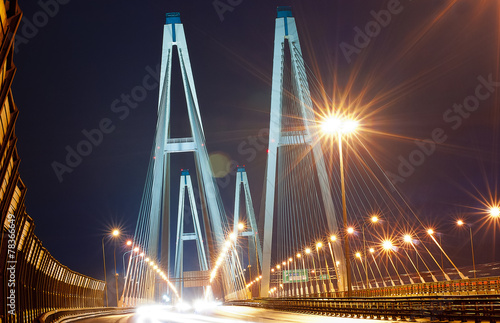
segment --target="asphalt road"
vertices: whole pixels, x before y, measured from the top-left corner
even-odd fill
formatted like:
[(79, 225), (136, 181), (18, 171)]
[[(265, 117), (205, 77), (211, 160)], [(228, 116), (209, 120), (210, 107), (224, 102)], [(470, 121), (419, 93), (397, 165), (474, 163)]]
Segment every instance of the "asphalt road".
[[(180, 312), (172, 308), (156, 306), (139, 307), (134, 314), (126, 314), (89, 318), (74, 321), (72, 322), (85, 323), (89, 322), (102, 323), (170, 323), (195, 323), (199, 322), (204, 323), (218, 323), (251, 322), (275, 323), (286, 322), (303, 323), (312, 322), (332, 322), (341, 323), (345, 322), (354, 323), (366, 323), (366, 320), (358, 319), (331, 317), (326, 317), (315, 315), (282, 312), (278, 311), (247, 307), (233, 306), (219, 306), (207, 309), (200, 312), (187, 311), (185, 312)], [(370, 320), (370, 322), (375, 322), (379, 320)]]

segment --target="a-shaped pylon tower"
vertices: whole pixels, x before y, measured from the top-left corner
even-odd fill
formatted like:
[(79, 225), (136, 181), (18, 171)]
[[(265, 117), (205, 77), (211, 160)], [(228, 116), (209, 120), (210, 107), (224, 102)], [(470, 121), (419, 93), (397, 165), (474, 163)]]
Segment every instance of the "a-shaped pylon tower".
[[(309, 148), (314, 160), (317, 179), (324, 212), (330, 232), (339, 232), (332, 196), (322, 151), (315, 129), (315, 117), (303, 58), (296, 26), (290, 7), (278, 7), (278, 11), (275, 26), (274, 54), (271, 101), (269, 146), (265, 184), (265, 213), (261, 289), (261, 297), (267, 297), (269, 289), (271, 260), (271, 253), (273, 241), (273, 221), (275, 210), (275, 200), (277, 181), (277, 166), (278, 156), (281, 152), (280, 147), (304, 145)], [(298, 105), (298, 115), (286, 117), (294, 119), (296, 123), (300, 123), (300, 127), (293, 131), (284, 128), (283, 124), (285, 97), (291, 94), (286, 91), (293, 91), (294, 103)], [(346, 269), (343, 261), (337, 271), (338, 290), (345, 290), (345, 277)], [(288, 68), (291, 72), (291, 89), (284, 89), (284, 68)], [(343, 250), (339, 244), (334, 244), (333, 253), (337, 259), (343, 259)], [(289, 62), (291, 66), (285, 66), (285, 50), (287, 45), (289, 50)]]

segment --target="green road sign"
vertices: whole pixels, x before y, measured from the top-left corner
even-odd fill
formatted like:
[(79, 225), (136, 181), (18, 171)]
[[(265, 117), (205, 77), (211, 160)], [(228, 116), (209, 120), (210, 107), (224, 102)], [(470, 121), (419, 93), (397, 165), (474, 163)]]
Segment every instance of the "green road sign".
[(308, 282), (308, 274), (307, 270), (286, 270), (282, 271), (283, 283), (291, 283), (304, 282)]

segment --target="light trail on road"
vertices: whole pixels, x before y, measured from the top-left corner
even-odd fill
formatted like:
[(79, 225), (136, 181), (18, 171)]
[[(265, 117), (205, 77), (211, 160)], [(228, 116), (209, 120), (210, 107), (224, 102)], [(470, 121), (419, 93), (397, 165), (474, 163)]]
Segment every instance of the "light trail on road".
[[(138, 308), (135, 314), (110, 315), (98, 317), (76, 320), (73, 322), (85, 323), (89, 322), (110, 323), (171, 323), (198, 323), (221, 323), (244, 322), (260, 322), (258, 323), (277, 322), (302, 323), (312, 322), (314, 323), (321, 322), (350, 323), (367, 322), (362, 319), (331, 317), (327, 317), (316, 315), (283, 312), (272, 310), (239, 306), (219, 306), (199, 312), (180, 312), (168, 306), (149, 305)], [(374, 322), (383, 322), (380, 320), (370, 320)]]

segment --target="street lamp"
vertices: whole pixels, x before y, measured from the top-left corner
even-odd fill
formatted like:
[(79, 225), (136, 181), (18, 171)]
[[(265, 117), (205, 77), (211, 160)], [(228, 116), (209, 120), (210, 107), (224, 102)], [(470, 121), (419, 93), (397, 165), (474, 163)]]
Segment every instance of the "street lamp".
[(398, 272), (396, 267), (390, 255), (390, 252), (394, 250), (394, 248), (393, 244), (391, 240), (384, 240), (382, 243), (382, 248), (386, 251), (387, 255), (387, 256), (395, 271), (400, 281), (400, 285), (404, 285), (404, 283), (401, 277)]
[[(114, 263), (115, 281), (116, 300), (117, 306), (116, 304), (117, 308), (119, 305), (118, 286), (118, 274), (116, 268), (116, 243), (115, 241), (114, 250)], [(120, 233), (120, 231), (116, 229), (112, 232), (113, 237), (115, 238), (119, 237)]]
[[(438, 243), (433, 234), (434, 234), (434, 231), (431, 229), (430, 228), (427, 232), (431, 238), (436, 244), (444, 255), (445, 255), (448, 260), (453, 266), (458, 273), (461, 279), (467, 279), (459, 270), (446, 253), (443, 249), (441, 245)], [(449, 277), (446, 277), (446, 273), (445, 276), (449, 281)]]
[[(322, 281), (322, 284), (324, 292), (327, 293), (327, 291), (325, 283), (323, 279), (322, 272), (322, 270), (321, 265), (322, 267), (320, 256), (320, 249), (321, 249), (323, 245), (322, 242), (317, 242), (316, 244), (316, 248), (318, 259), (319, 272), (320, 272), (319, 276)], [(328, 271), (327, 273), (327, 278), (328, 276)]]
[[(347, 225), (346, 196), (343, 161), (342, 140), (342, 136), (347, 134), (354, 133), (358, 127), (358, 123), (356, 120), (341, 118), (335, 116), (331, 116), (322, 122), (322, 129), (324, 133), (333, 135), (336, 134), (338, 143), (339, 153), (341, 182), (342, 204), (343, 225)], [(348, 297), (352, 296), (351, 276), (349, 242), (347, 234), (344, 241), (344, 257), (346, 265), (346, 270)]]
[(496, 206), (492, 207), (490, 207), (489, 211), (489, 215), (494, 218), (499, 218), (500, 216), (500, 207)]
[[(365, 222), (362, 227), (363, 247), (364, 252), (366, 253), (366, 248), (365, 229), (366, 225), (370, 223), (374, 224), (378, 222), (379, 220), (378, 216), (377, 215), (373, 215), (370, 219), (370, 222)], [(367, 258), (369, 257), (365, 257), (364, 261), (365, 265), (364, 267), (366, 280), (366, 287), (367, 287), (371, 288), (371, 284), (369, 283), (368, 272), (368, 267)]]
[[(472, 227), (471, 225), (467, 225), (469, 229), (470, 237), (471, 249), (473, 266), (474, 278), (476, 278), (476, 274), (475, 261), (474, 253), (473, 240)], [(465, 225), (466, 224), (462, 221), (464, 220), (457, 220), (457, 225), (460, 227)]]
[[(106, 304), (107, 308), (109, 306), (108, 302), (107, 283), (106, 270), (105, 255), (104, 240), (107, 236), (106, 234), (102, 239), (103, 262), (104, 271), (105, 285), (105, 290)], [(112, 237), (117, 237), (120, 235), (120, 231), (118, 229), (114, 229), (110, 232)], [(114, 259), (115, 275), (116, 280), (116, 255), (114, 252)], [(117, 303), (118, 301), (118, 291), (116, 292), (117, 298)], [(116, 247), (115, 245), (115, 249), (116, 251)], [(116, 283), (116, 287), (117, 289), (117, 285)]]

